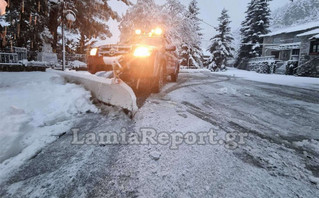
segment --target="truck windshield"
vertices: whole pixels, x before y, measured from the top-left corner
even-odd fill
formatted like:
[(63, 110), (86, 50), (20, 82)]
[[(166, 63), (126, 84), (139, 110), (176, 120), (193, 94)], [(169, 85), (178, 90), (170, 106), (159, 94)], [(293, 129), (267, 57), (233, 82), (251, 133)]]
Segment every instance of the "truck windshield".
[(162, 38), (160, 37), (144, 37), (137, 39), (135, 43), (138, 44), (148, 45), (155, 46), (159, 46), (163, 45)]

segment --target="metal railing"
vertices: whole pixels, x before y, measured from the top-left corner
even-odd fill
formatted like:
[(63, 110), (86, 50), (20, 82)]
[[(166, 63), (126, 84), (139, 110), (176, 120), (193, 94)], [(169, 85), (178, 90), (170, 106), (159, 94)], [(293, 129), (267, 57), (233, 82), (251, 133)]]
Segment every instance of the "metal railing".
[(261, 57), (257, 57), (249, 59), (249, 63), (260, 62), (277, 61), (275, 60), (278, 60), (274, 57), (276, 56), (265, 56)]

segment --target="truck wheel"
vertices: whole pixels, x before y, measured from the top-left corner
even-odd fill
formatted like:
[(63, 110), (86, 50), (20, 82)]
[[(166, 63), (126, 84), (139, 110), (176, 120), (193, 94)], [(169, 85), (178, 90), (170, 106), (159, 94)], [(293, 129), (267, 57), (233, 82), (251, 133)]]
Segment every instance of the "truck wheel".
[(159, 93), (162, 87), (164, 86), (165, 82), (165, 75), (166, 77), (165, 73), (163, 63), (160, 68), (159, 74), (155, 79), (155, 80), (152, 92), (155, 93)]
[(97, 69), (96, 66), (90, 66), (89, 65), (88, 70), (91, 74), (96, 74), (97, 73)]
[(171, 74), (171, 81), (173, 82), (177, 82), (178, 76), (178, 74)]
[(177, 68), (177, 69), (174, 74), (171, 74), (171, 81), (173, 82), (177, 82), (180, 68), (179, 64)]

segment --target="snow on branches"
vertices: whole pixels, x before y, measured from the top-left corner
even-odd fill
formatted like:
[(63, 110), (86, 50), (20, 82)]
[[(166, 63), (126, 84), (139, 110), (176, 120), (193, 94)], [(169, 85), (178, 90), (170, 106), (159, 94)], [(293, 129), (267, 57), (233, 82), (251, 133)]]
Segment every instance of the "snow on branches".
[[(2, 47), (7, 47), (8, 43), (20, 47), (26, 47), (32, 51), (40, 51), (42, 42), (51, 43), (53, 51), (58, 51), (60, 46), (61, 36), (61, 23), (63, 20), (66, 25), (68, 21), (73, 21), (72, 27), (67, 28), (66, 32), (69, 33), (70, 37), (67, 36), (67, 48), (68, 52), (73, 52), (77, 49), (77, 53), (84, 53), (85, 46), (92, 38), (101, 37), (105, 38), (113, 36), (112, 35), (107, 24), (110, 19), (118, 21), (122, 18), (111, 8), (109, 0), (66, 0), (62, 1), (58, 0), (10, 0), (10, 5), (7, 9), (7, 13), (4, 18), (10, 24), (7, 29), (5, 38), (2, 43)], [(76, 18), (64, 12), (64, 17), (62, 17), (62, 5), (64, 5), (64, 10), (70, 10), (75, 13)], [(118, 0), (127, 5), (131, 4), (129, 0)]]
[[(248, 6), (246, 13), (246, 18), (242, 23), (241, 34), (242, 38), (242, 42), (235, 65), (236, 67), (240, 67), (241, 64), (244, 59), (257, 57), (261, 55), (262, 51), (262, 47), (261, 44), (263, 41), (262, 35), (269, 33), (270, 15), (269, 0), (251, 0)], [(241, 68), (244, 69), (246, 68)]]
[(215, 28), (218, 33), (210, 40), (212, 42), (208, 49), (208, 50), (211, 54), (211, 56), (208, 63), (209, 63), (209, 69), (215, 71), (220, 70), (224, 70), (226, 67), (227, 58), (229, 58), (233, 57), (233, 53), (234, 49), (232, 46), (233, 37), (231, 35), (231, 30), (229, 26), (230, 22), (229, 18), (230, 18), (227, 12), (227, 10), (223, 9), (221, 15), (218, 19), (219, 23), (219, 26)]
[[(154, 0), (138, 0), (136, 4), (127, 10), (126, 14), (123, 17), (121, 22), (119, 26), (121, 33), (121, 42), (126, 42), (124, 41), (130, 40), (132, 33), (133, 35), (136, 29), (142, 29), (146, 31), (150, 30), (157, 27), (161, 27), (165, 30), (165, 34), (168, 41), (177, 47), (180, 53), (183, 49), (183, 45), (190, 49), (195, 49), (194, 46), (199, 45), (201, 38), (198, 33), (198, 24), (195, 23), (185, 6), (181, 4), (178, 0), (169, 0), (163, 5), (157, 5)], [(201, 56), (196, 56), (197, 54), (193, 53), (196, 54), (192, 57), (195, 62), (199, 60)], [(201, 51), (200, 46), (198, 51)]]

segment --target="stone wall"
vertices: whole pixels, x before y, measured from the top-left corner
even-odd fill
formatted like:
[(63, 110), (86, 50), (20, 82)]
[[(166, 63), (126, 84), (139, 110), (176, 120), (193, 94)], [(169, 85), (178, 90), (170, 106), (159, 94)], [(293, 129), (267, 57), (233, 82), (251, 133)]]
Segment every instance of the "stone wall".
[(302, 37), (301, 41), (300, 54), (299, 64), (302, 64), (310, 60), (309, 51), (310, 53), (310, 42), (309, 38), (311, 37)]

